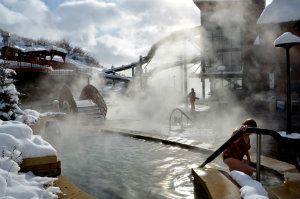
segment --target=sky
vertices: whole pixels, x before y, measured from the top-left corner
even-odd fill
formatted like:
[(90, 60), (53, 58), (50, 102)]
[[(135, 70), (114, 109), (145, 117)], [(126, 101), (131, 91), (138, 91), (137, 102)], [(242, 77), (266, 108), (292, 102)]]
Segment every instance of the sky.
[(173, 31), (198, 26), (200, 23), (200, 14), (199, 10), (195, 5), (192, 0), (127, 0), (0, 0), (0, 28), (4, 30), (18, 35), (35, 39), (43, 38), (54, 41), (65, 39), (69, 41), (74, 46), (78, 46), (88, 51), (93, 56), (105, 67), (118, 66), (138, 61), (140, 55), (145, 56), (153, 44)]
[[(54, 41), (65, 39), (75, 46), (81, 47), (97, 59), (101, 65), (105, 67), (118, 66), (127, 64), (138, 61), (140, 55), (146, 56), (152, 45), (175, 30), (194, 27), (200, 25), (200, 12), (192, 0), (87, 0), (0, 0), (0, 28), (4, 30), (18, 35), (35, 39), (43, 38)], [(266, 0), (267, 5), (273, 0)]]

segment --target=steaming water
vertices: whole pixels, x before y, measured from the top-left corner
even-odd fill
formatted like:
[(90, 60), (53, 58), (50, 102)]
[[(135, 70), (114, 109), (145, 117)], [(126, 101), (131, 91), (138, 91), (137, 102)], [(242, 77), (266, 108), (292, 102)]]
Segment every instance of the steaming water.
[(84, 132), (85, 136), (78, 137), (78, 146), (72, 146), (71, 143), (65, 143), (58, 154), (62, 162), (62, 174), (83, 190), (99, 198), (108, 198), (112, 199), (117, 198), (157, 198), (161, 199), (166, 198), (194, 198), (194, 187), (192, 182), (191, 169), (196, 167), (204, 160), (200, 153), (194, 153), (177, 147), (173, 147), (151, 142), (144, 141), (112, 134), (89, 132)]
[[(123, 136), (122, 135), (88, 131), (85, 130), (80, 132), (73, 131), (66, 134), (55, 142), (58, 156), (62, 163), (62, 174), (84, 191), (98, 198), (119, 199), (149, 198), (153, 199), (176, 198), (197, 198), (194, 191), (193, 180), (191, 174), (191, 168), (196, 168), (205, 160), (206, 156), (202, 154), (193, 152), (180, 148)], [(281, 184), (281, 181), (269, 175), (262, 174), (263, 178), (266, 182), (271, 182), (275, 185)], [(216, 159), (213, 162), (216, 167), (226, 169), (221, 159)]]

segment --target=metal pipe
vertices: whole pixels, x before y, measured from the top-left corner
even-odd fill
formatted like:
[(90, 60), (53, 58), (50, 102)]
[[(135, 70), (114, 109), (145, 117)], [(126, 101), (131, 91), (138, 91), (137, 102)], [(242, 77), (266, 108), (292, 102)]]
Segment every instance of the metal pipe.
[(187, 68), (187, 63), (186, 59), (187, 61), (186, 54), (186, 39), (184, 42), (184, 58), (183, 56), (184, 61), (183, 59), (184, 65), (184, 88), (185, 104), (186, 109), (188, 106), (188, 100), (186, 96), (188, 95), (187, 86), (188, 88), (188, 83)]
[(257, 142), (256, 157), (256, 180), (259, 181), (260, 181), (260, 172), (261, 156), (261, 134), (257, 134)]
[(131, 68), (132, 70), (132, 77), (133, 79), (135, 74), (134, 71), (134, 66), (133, 64)]
[(143, 80), (142, 77), (143, 79), (143, 75), (142, 72), (143, 74), (142, 67), (142, 56), (140, 56), (139, 59), (139, 70), (140, 82), (140, 86), (142, 89), (143, 85)]

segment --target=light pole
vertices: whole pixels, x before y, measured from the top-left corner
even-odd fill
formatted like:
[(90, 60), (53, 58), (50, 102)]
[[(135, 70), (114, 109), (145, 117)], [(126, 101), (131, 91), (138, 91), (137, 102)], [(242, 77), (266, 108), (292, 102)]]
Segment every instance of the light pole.
[(289, 32), (286, 32), (277, 38), (274, 42), (275, 47), (282, 47), (286, 49), (286, 64), (287, 62), (286, 71), (286, 82), (287, 80), (286, 87), (286, 130), (287, 134), (291, 133), (291, 97), (290, 78), (290, 58), (289, 51), (291, 47), (295, 45), (300, 44), (300, 38), (296, 36)]

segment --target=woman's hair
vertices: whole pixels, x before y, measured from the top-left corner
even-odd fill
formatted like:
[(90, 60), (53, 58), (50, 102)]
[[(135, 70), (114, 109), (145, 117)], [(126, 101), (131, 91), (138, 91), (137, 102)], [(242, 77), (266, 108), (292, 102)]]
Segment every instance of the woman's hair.
[(249, 127), (257, 127), (257, 124), (255, 120), (251, 118), (247, 119), (243, 122), (243, 125), (247, 125)]

